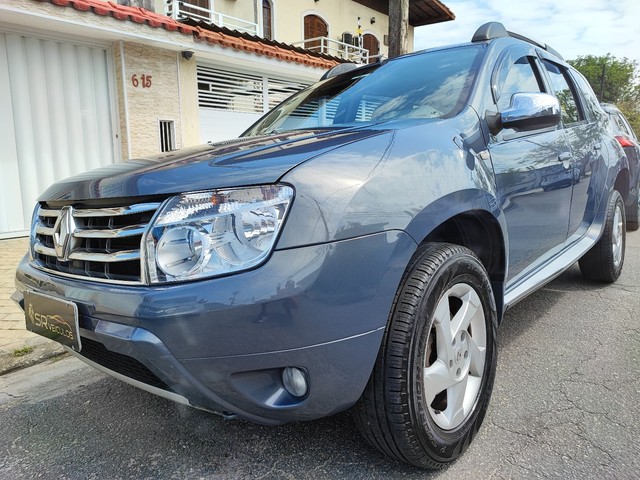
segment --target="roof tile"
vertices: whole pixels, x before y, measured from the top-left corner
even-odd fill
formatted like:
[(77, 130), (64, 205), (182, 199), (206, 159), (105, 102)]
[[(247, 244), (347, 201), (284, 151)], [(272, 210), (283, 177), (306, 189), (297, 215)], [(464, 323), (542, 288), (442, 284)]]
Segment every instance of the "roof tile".
[(114, 18), (121, 21), (129, 21), (139, 24), (146, 24), (153, 28), (162, 28), (172, 32), (177, 31), (182, 34), (192, 36), (197, 40), (202, 41), (256, 54), (325, 69), (336, 65), (339, 61), (298, 51), (295, 47), (287, 48), (287, 45), (279, 43), (275, 45), (252, 38), (245, 38), (209, 30), (179, 22), (172, 18), (137, 7), (131, 7), (98, 0), (33, 0), (37, 1), (46, 2), (62, 7), (72, 7), (79, 11), (92, 11), (95, 15), (105, 16), (110, 15)]

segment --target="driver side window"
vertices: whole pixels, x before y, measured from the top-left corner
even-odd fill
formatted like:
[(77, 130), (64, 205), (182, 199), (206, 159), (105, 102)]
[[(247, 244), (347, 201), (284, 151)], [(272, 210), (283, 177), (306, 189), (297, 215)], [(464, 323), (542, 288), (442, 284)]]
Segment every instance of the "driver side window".
[(503, 111), (510, 106), (512, 95), (516, 93), (527, 93), (544, 92), (539, 77), (534, 69), (532, 57), (527, 56), (523, 56), (507, 67), (506, 73), (502, 72), (497, 90), (498, 94), (497, 104), (499, 111)]

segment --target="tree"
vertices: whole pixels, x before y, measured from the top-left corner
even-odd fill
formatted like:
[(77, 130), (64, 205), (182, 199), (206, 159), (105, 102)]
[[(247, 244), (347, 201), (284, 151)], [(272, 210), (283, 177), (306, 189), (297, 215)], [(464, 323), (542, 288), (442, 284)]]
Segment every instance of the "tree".
[(586, 77), (600, 101), (615, 104), (624, 114), (631, 124), (636, 134), (640, 134), (640, 67), (637, 61), (630, 60), (626, 58), (617, 58), (609, 53), (603, 56), (595, 56), (591, 55), (581, 56), (568, 62)]
[(619, 59), (610, 54), (603, 56), (596, 56), (590, 55), (584, 56), (580, 56), (575, 60), (570, 60), (569, 63), (578, 70), (587, 78), (601, 102), (615, 103), (625, 100), (637, 90), (637, 84), (639, 79), (638, 70), (638, 63), (625, 58)]

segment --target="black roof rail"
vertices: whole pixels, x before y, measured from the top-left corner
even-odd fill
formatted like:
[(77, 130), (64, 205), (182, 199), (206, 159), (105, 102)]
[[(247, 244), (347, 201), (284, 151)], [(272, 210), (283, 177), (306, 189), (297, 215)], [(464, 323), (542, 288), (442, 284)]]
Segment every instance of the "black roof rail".
[(526, 42), (541, 48), (563, 60), (565, 59), (554, 49), (547, 44), (541, 43), (523, 35), (506, 30), (503, 24), (499, 22), (488, 22), (479, 27), (474, 34), (471, 41), (474, 42), (480, 42), (502, 37), (512, 37)]
[(328, 70), (324, 73), (320, 80), (324, 80), (342, 74), (360, 67), (361, 66), (354, 63), (348, 62), (350, 63), (340, 63)]

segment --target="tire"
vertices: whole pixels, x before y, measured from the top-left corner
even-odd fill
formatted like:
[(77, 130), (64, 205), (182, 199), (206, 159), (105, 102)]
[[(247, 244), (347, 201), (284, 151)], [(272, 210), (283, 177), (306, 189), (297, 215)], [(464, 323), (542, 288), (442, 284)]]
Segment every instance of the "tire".
[(579, 261), (580, 270), (584, 278), (594, 281), (609, 283), (615, 282), (620, 275), (624, 262), (626, 242), (625, 225), (625, 210), (622, 197), (618, 191), (614, 190), (610, 196), (608, 203), (604, 231), (601, 238)]
[[(421, 248), (407, 269), (394, 303), (375, 366), (364, 392), (353, 410), (355, 422), (366, 440), (382, 452), (398, 460), (423, 468), (441, 468), (458, 458), (469, 445), (481, 424), (487, 409), (494, 381), (497, 358), (496, 332), (497, 316), (491, 285), (484, 267), (470, 250), (457, 245), (434, 243)], [(463, 322), (457, 330), (452, 327), (452, 318)]]

